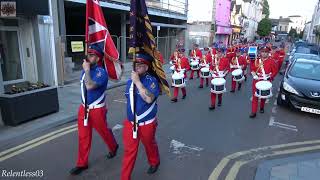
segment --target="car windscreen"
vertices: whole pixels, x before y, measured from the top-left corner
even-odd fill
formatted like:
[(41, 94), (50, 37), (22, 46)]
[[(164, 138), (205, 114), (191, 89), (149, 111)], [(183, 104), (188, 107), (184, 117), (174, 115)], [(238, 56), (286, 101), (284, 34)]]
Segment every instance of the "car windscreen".
[(289, 75), (294, 77), (306, 79), (315, 80), (320, 81), (320, 61), (306, 60), (304, 60), (298, 59), (293, 65), (289, 73)]
[(320, 57), (315, 55), (309, 54), (295, 54), (293, 58), (291, 59), (299, 59), (300, 58), (312, 60), (316, 60), (320, 61)]

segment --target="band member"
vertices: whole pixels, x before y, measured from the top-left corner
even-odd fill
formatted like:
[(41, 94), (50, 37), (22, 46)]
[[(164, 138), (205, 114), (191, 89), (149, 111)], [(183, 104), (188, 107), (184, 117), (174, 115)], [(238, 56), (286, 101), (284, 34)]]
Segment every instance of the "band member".
[(280, 71), (281, 68), (285, 58), (286, 52), (285, 54), (284, 44), (282, 44), (281, 43), (280, 48), (277, 49), (277, 51), (279, 55), (278, 64), (277, 63), (278, 67), (278, 71)]
[[(261, 58), (257, 58), (254, 63), (254, 66), (252, 67), (252, 71), (251, 73), (253, 77), (252, 88), (252, 94), (253, 92), (252, 101), (252, 111), (250, 115), (250, 118), (255, 118), (258, 107), (258, 97), (255, 96), (256, 88), (256, 83), (260, 81), (265, 80), (272, 81), (276, 75), (277, 73), (277, 68), (273, 60), (269, 57), (270, 50), (268, 47), (264, 47), (260, 49), (261, 54)], [(260, 99), (260, 113), (264, 113), (265, 99)]]
[[(136, 65), (135, 71), (132, 72), (131, 77), (127, 82), (125, 94), (127, 101), (127, 119), (124, 120), (123, 125), (123, 136), (124, 154), (122, 163), (121, 180), (130, 180), (138, 152), (139, 143), (140, 139), (143, 145), (144, 145), (148, 161), (150, 166), (147, 172), (148, 174), (152, 174), (156, 172), (160, 164), (159, 152), (157, 143), (155, 137), (157, 126), (157, 110), (158, 108), (157, 99), (159, 95), (159, 89), (160, 89), (158, 80), (150, 72), (151, 65), (153, 58), (147, 54), (143, 53), (138, 53), (136, 56)], [(138, 122), (137, 137), (133, 139), (133, 126), (134, 116), (135, 114)], [(133, 97), (135, 97), (135, 108), (133, 108)], [(134, 83), (137, 88), (132, 88)]]
[[(182, 52), (184, 52), (184, 49), (182, 49), (181, 52), (179, 52), (177, 61), (176, 62), (174, 65), (175, 67), (175, 71), (180, 72), (180, 71), (184, 71), (184, 78), (188, 77), (187, 76), (186, 73), (189, 69), (190, 71), (190, 66), (188, 60), (184, 55)], [(174, 103), (178, 101), (177, 96), (178, 98), (179, 92), (180, 87), (174, 87), (173, 99), (172, 97), (171, 101), (174, 102)], [(181, 87), (182, 95), (182, 99), (185, 99), (187, 94), (186, 93), (186, 87)]]
[(248, 65), (250, 68), (250, 59), (248, 55), (248, 49), (249, 48), (245, 47), (241, 49), (241, 54), (242, 52), (241, 58), (243, 58), (246, 62), (245, 73), (244, 71), (245, 82), (247, 79), (248, 69)]
[[(209, 62), (213, 61), (212, 60), (211, 56), (209, 56), (203, 55), (202, 59), (201, 60), (200, 67), (202, 68), (209, 67)], [(200, 80), (200, 84), (199, 88), (203, 88), (204, 80), (205, 79), (206, 79), (206, 85), (208, 88), (209, 84), (209, 78), (206, 78), (201, 77)], [(200, 70), (201, 72), (201, 69)]]
[[(226, 76), (229, 70), (230, 65), (229, 64), (229, 60), (225, 57), (224, 56), (224, 50), (223, 48), (219, 48), (218, 50), (217, 48), (217, 54), (215, 58), (214, 57), (210, 65), (210, 70), (212, 75), (212, 79), (220, 77), (223, 78)], [(211, 104), (209, 108), (210, 110), (214, 110), (215, 109), (216, 99), (217, 94), (211, 92)], [(218, 94), (218, 106), (221, 106), (222, 104), (222, 94)]]
[[(102, 60), (104, 54), (102, 49), (95, 45), (91, 45), (88, 49), (88, 53), (87, 60), (84, 60), (82, 65), (83, 67), (83, 71), (81, 77), (81, 83), (82, 103), (79, 108), (78, 113), (78, 157), (77, 164), (75, 168), (71, 169), (70, 174), (77, 175), (88, 168), (88, 158), (91, 146), (92, 134), (92, 128), (96, 129), (96, 130), (102, 138), (104, 142), (108, 147), (110, 151), (107, 155), (107, 159), (113, 158), (116, 154), (118, 149), (118, 145), (111, 130), (108, 127), (106, 116), (107, 108), (106, 110), (105, 101), (106, 97), (105, 92), (108, 82), (108, 75), (105, 69), (99, 66), (98, 67), (98, 62)], [(87, 110), (85, 110), (85, 93), (87, 96)], [(87, 113), (87, 120), (85, 120), (85, 113)]]
[[(231, 72), (232, 72), (237, 69), (241, 69), (244, 73), (247, 67), (247, 62), (244, 56), (240, 56), (241, 54), (239, 49), (237, 50), (236, 51), (236, 57), (232, 58), (231, 63), (230, 61), (230, 66)], [(236, 81), (235, 81), (233, 76), (231, 76), (232, 84), (231, 82), (232, 87), (231, 85), (231, 90), (230, 92), (234, 93), (236, 88), (236, 83), (237, 85)], [(241, 88), (242, 83), (240, 82), (238, 82), (238, 90), (242, 89)]]
[[(198, 44), (194, 44), (194, 49), (191, 51), (190, 58), (194, 60), (199, 61), (202, 57), (202, 53), (200, 49), (199, 50), (199, 46)], [(201, 77), (200, 76), (200, 70), (191, 70), (190, 79), (193, 79), (194, 75), (194, 72), (197, 72), (197, 78)]]

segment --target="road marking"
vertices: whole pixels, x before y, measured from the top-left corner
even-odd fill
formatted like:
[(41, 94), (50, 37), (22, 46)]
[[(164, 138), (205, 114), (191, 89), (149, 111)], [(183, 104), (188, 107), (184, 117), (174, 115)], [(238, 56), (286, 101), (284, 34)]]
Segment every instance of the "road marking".
[(0, 162), (4, 161), (5, 160), (20, 154), (26, 151), (36, 147), (40, 145), (45, 143), (62, 136), (69, 133), (73, 132), (77, 130), (77, 128), (74, 128), (70, 129), (66, 131), (62, 132), (58, 134), (56, 134), (45, 139), (39, 141), (28, 146), (22, 148), (18, 150), (4, 156), (0, 157)]
[(272, 150), (283, 148), (288, 148), (294, 146), (307, 145), (320, 143), (320, 140), (310, 140), (312, 141), (297, 142), (285, 144), (276, 145), (260, 147), (261, 148), (256, 148), (244, 151), (234, 153), (227, 156), (222, 159), (214, 169), (210, 175), (209, 178), (209, 180), (217, 180), (219, 177), (224, 168), (227, 166), (230, 161), (244, 155), (250, 155), (248, 154), (259, 152), (259, 151)]
[(297, 133), (298, 129), (295, 127), (297, 126), (282, 123), (278, 122), (275, 121), (275, 117), (271, 116), (269, 122), (269, 126), (277, 127), (289, 130), (296, 131)]
[(116, 124), (112, 129), (112, 131), (116, 131), (123, 128), (123, 126), (119, 124)]
[(112, 101), (117, 102), (127, 104), (127, 100), (125, 99), (116, 99), (118, 100), (114, 100)]
[(204, 149), (196, 146), (188, 146), (181, 142), (174, 140), (172, 140), (170, 144), (170, 149), (174, 149), (173, 150), (172, 152), (175, 154), (183, 154), (185, 152), (196, 151), (198, 152), (203, 150)]
[(277, 106), (277, 100), (274, 101), (274, 106)]
[(272, 113), (275, 114), (277, 113), (277, 107), (276, 106), (272, 108)]
[[(77, 124), (75, 124), (70, 126), (69, 126), (52, 132), (34, 139), (22, 144), (12, 148), (6, 150), (1, 152), (0, 155), (0, 162), (20, 154), (26, 151), (57, 138), (67, 134), (73, 132), (77, 130)], [(119, 124), (116, 124), (112, 129), (112, 131), (116, 131), (123, 128), (123, 126)]]
[(263, 155), (254, 157), (254, 158), (249, 160), (243, 161), (242, 160), (236, 161), (228, 173), (226, 177), (227, 180), (232, 180), (236, 179), (238, 173), (241, 167), (244, 165), (257, 160), (262, 159), (269, 157), (281, 155), (285, 155), (297, 153), (302, 152), (310, 151), (314, 150), (318, 150), (320, 149), (320, 145), (316, 145), (318, 146), (304, 147), (300, 148), (292, 149), (287, 150), (270, 152), (270, 154)]
[(39, 141), (47, 138), (51, 136), (67, 130), (77, 127), (77, 124), (73, 125), (57, 130), (47, 134), (34, 139), (22, 144), (12, 148), (6, 150), (1, 152), (0, 155), (0, 157), (4, 155), (17, 150), (24, 147)]

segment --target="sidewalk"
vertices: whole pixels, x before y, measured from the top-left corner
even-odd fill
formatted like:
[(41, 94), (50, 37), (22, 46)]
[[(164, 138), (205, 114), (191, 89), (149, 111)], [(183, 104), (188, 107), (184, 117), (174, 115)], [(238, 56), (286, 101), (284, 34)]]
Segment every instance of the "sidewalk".
[(308, 153), (310, 154), (305, 154), (281, 159), (269, 160), (262, 163), (258, 166), (257, 172), (255, 180), (316, 180), (320, 179), (320, 153)]
[[(14, 140), (22, 136), (27, 137), (31, 136), (34, 134), (56, 127), (75, 121), (77, 116), (77, 110), (81, 102), (80, 81), (75, 83), (59, 87), (58, 88), (59, 112), (52, 114), (36, 119), (27, 122), (15, 127), (7, 126), (0, 126), (0, 150), (13, 144), (14, 144)], [(132, 63), (125, 63), (124, 68), (125, 70), (121, 80), (116, 82), (109, 81), (108, 85), (108, 89), (110, 89), (125, 85), (128, 78), (130, 77), (132, 69)], [(165, 64), (163, 67), (166, 73), (170, 73), (170, 64)]]

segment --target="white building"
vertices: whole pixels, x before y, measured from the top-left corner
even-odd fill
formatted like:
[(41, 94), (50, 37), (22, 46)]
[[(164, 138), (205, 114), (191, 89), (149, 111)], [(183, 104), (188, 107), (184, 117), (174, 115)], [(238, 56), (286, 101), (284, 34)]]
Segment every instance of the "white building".
[(243, 23), (243, 32), (244, 38), (247, 38), (247, 40), (253, 40), (256, 35), (257, 35), (256, 32), (258, 27), (258, 23), (262, 20), (263, 16), (262, 15), (263, 5), (262, 7), (263, 0), (237, 0), (237, 3), (241, 3), (242, 7), (242, 13), (244, 18)]
[(315, 34), (318, 27), (318, 30), (320, 30), (320, 0), (319, 0), (315, 6), (314, 12), (312, 18), (312, 19), (308, 33), (306, 37), (306, 40), (310, 43), (317, 43), (317, 39)]
[(299, 15), (295, 15), (293, 16), (289, 16), (288, 18), (292, 21), (289, 25), (289, 30), (292, 29), (296, 29), (296, 30), (299, 35), (304, 29), (304, 27), (306, 22), (306, 18)]

